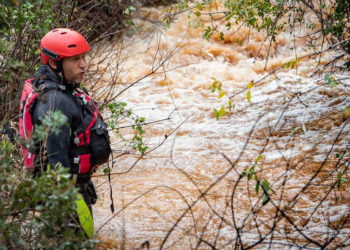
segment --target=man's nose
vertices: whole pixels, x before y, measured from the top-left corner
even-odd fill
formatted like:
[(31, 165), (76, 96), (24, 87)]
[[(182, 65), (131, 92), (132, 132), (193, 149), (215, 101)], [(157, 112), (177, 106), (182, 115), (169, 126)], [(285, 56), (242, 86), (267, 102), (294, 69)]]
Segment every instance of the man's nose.
[(87, 67), (87, 63), (85, 58), (82, 58), (80, 61), (79, 65), (80, 67), (85, 69)]

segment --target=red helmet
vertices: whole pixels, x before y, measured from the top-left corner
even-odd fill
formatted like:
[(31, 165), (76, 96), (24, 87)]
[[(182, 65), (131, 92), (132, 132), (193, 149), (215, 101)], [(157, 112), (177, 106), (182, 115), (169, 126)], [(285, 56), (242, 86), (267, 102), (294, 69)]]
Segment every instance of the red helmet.
[(41, 56), (46, 65), (50, 59), (57, 61), (61, 60), (62, 58), (69, 57), (81, 54), (86, 52), (90, 49), (89, 45), (84, 37), (79, 33), (73, 30), (65, 28), (57, 28), (47, 33), (41, 40), (40, 46)]

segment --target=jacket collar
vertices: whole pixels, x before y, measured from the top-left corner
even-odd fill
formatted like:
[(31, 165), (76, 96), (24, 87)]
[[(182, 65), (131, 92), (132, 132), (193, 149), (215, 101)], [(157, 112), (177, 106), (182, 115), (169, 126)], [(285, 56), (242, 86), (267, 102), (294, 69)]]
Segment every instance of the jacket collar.
[(39, 67), (38, 74), (40, 79), (45, 80), (50, 80), (58, 84), (63, 85), (68, 89), (66, 90), (72, 90), (72, 91), (80, 86), (80, 84), (67, 84), (65, 80), (61, 75), (54, 71), (47, 65), (42, 65)]
[(39, 76), (42, 80), (50, 80), (55, 82), (58, 84), (65, 85), (65, 83), (60, 75), (52, 70), (48, 65), (41, 65), (39, 68), (38, 72)]

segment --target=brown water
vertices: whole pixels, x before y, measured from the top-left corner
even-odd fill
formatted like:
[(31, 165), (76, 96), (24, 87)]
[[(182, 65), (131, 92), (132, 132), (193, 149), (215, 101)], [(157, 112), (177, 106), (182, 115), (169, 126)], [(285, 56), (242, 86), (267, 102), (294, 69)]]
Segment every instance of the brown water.
[[(169, 118), (169, 120), (147, 125), (145, 138), (152, 151), (132, 166), (138, 159), (139, 155), (129, 154), (118, 157), (113, 169), (113, 173), (128, 172), (112, 175), (113, 197), (116, 211), (113, 215), (109, 209), (110, 201), (107, 177), (95, 177), (99, 199), (94, 208), (95, 227), (102, 242), (101, 248), (120, 248), (133, 249), (148, 240), (152, 249), (160, 247), (167, 234), (171, 232), (163, 247), (172, 249), (209, 248), (230, 249), (241, 246), (247, 247), (259, 242), (255, 249), (268, 248), (279, 249), (291, 246), (318, 247), (313, 241), (323, 243), (334, 235), (334, 239), (330, 245), (349, 244), (349, 184), (344, 184), (341, 190), (335, 188), (338, 172), (347, 168), (349, 164), (339, 160), (334, 156), (345, 149), (345, 144), (350, 141), (348, 118), (342, 110), (349, 98), (349, 86), (324, 87), (323, 76), (310, 76), (318, 64), (324, 65), (336, 54), (326, 53), (321, 60), (308, 58), (301, 61), (296, 69), (281, 69), (274, 75), (261, 81), (251, 89), (251, 103), (247, 99), (245, 89), (250, 81), (257, 81), (276, 67), (310, 52), (303, 48), (304, 39), (296, 40), (297, 49), (291, 50), (294, 44), (288, 32), (280, 33), (270, 51), (270, 58), (265, 69), (264, 57), (268, 52), (268, 42), (263, 46), (260, 58), (254, 58), (264, 38), (263, 34), (243, 27), (237, 32), (233, 32), (237, 26), (226, 32), (224, 42), (215, 36), (209, 41), (202, 38), (203, 30), (189, 26), (188, 14), (180, 15), (167, 31), (146, 20), (156, 20), (161, 14), (161, 10), (149, 8), (142, 11), (144, 29), (125, 37), (105, 42), (95, 47), (96, 57), (91, 61), (93, 69), (100, 73), (99, 86), (104, 86), (112, 82), (119, 83), (113, 92), (118, 93), (130, 84), (156, 69), (155, 73), (145, 78), (118, 96), (117, 101), (125, 101), (138, 114), (147, 118), (148, 122)], [(262, 188), (256, 196), (255, 179), (239, 178), (245, 168), (251, 168), (260, 154), (265, 155), (256, 166), (257, 175), (261, 180), (268, 180), (274, 192), (269, 191), (271, 201), (262, 207)], [(243, 90), (233, 98), (233, 110), (217, 121), (212, 110), (228, 103), (228, 97)], [(120, 138), (112, 134), (114, 157), (128, 149)], [(222, 98), (210, 91), (214, 78), (222, 82), (226, 95)], [(105, 96), (107, 89), (96, 90), (96, 95)], [(124, 129), (125, 140), (131, 137), (130, 129)], [(170, 54), (174, 54), (158, 68), (157, 67)], [(205, 24), (210, 21), (206, 16), (201, 19)], [(350, 75), (343, 73), (337, 77), (345, 78)]]

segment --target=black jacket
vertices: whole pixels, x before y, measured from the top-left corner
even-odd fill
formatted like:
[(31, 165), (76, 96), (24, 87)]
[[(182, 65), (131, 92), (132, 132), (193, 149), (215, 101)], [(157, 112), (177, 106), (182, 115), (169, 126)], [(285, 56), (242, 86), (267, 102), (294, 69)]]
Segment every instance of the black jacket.
[[(41, 146), (46, 146), (47, 161), (45, 162), (45, 166), (41, 166), (43, 163), (35, 165), (37, 171), (42, 167), (46, 168), (46, 163), (50, 163), (50, 166), (54, 166), (58, 163), (60, 163), (65, 167), (72, 168), (72, 160), (70, 157), (73, 144), (73, 132), (78, 128), (82, 121), (82, 108), (77, 97), (73, 96), (72, 91), (78, 86), (65, 84), (61, 77), (47, 66), (44, 65), (39, 68), (39, 75), (45, 80), (41, 81), (37, 81), (36, 84), (39, 85), (47, 81), (52, 81), (58, 84), (65, 85), (66, 87), (66, 91), (62, 91), (57, 89), (50, 89), (39, 96), (33, 111), (33, 120), (34, 124), (40, 124), (43, 117), (50, 111), (61, 111), (67, 118), (67, 123), (60, 128), (58, 133), (51, 133), (45, 142), (41, 142)], [(43, 156), (39, 154), (39, 158)]]

